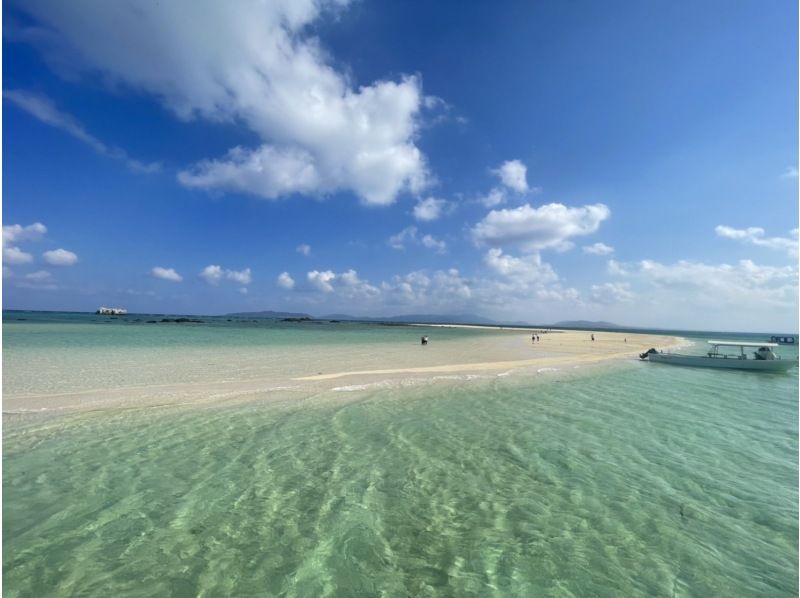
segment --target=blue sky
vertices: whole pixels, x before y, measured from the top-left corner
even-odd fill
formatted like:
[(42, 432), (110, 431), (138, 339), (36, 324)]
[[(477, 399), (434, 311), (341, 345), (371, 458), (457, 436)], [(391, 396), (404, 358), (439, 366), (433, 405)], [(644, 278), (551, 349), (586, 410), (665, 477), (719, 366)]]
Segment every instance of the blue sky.
[(207, 314), (266, 309), (369, 315), (412, 313), (474, 313), (495, 319), (547, 323), (565, 319), (605, 319), (627, 325), (738, 330), (798, 330), (797, 7), (795, 2), (523, 2), (485, 3), (286, 0), (266, 3), (8, 2), (3, 5), (3, 304), (5, 308), (92, 310), (101, 305), (120, 305), (135, 311)]

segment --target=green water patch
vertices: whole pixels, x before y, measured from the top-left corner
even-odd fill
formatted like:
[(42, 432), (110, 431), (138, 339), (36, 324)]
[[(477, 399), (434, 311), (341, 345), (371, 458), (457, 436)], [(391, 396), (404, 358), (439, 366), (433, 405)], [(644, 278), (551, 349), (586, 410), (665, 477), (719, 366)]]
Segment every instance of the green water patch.
[(7, 427), (4, 439), (4, 589), (8, 596), (156, 596), (274, 595), (279, 596), (368, 596), (561, 595), (624, 596), (797, 595), (797, 391), (795, 378), (633, 365), (576, 376), (554, 372), (535, 380), (515, 377), (434, 384), (421, 387), (327, 394), (292, 406), (257, 402), (233, 407), (134, 410), (21, 420)]

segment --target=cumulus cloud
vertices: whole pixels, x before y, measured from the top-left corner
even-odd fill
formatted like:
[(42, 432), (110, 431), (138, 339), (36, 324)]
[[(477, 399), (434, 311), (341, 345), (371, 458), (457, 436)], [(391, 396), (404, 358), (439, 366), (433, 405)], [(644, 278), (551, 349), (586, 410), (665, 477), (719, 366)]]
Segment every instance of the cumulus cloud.
[(794, 178), (798, 178), (798, 168), (795, 166), (788, 166), (784, 172), (781, 176), (782, 178), (786, 178), (790, 179)]
[(290, 276), (288, 272), (282, 272), (277, 278), (277, 282), (278, 286), (287, 290), (291, 290), (295, 287), (295, 283), (294, 279)]
[(202, 278), (208, 283), (215, 286), (219, 284), (224, 279), (230, 280), (238, 284), (245, 285), (250, 284), (252, 280), (250, 267), (240, 271), (236, 271), (225, 269), (218, 265), (209, 265), (203, 269), (199, 275)]
[(155, 278), (157, 278), (174, 282), (181, 282), (184, 278), (179, 274), (172, 268), (165, 268), (158, 266), (152, 268), (151, 273)]
[(13, 244), (29, 241), (37, 241), (41, 239), (48, 230), (42, 223), (37, 222), (30, 225), (24, 226), (18, 224), (10, 225), (4, 225), (2, 228), (2, 238), (3, 262), (8, 264), (17, 265), (29, 263), (33, 262), (33, 256)]
[(3, 262), (14, 265), (18, 265), (32, 262), (34, 257), (30, 254), (23, 251), (17, 247), (11, 247), (3, 247)]
[(433, 249), (438, 253), (442, 253), (446, 252), (446, 243), (436, 238), (429, 234), (422, 235), (418, 235), (418, 230), (415, 226), (411, 226), (404, 229), (395, 235), (391, 236), (387, 242), (390, 247), (399, 250), (404, 250), (407, 245), (420, 245), (429, 249)]
[(529, 189), (526, 177), (527, 169), (525, 165), (519, 160), (515, 160), (505, 161), (501, 166), (496, 169), (492, 170), (492, 173), (498, 176), (506, 187), (510, 188), (519, 193), (526, 193)]
[(249, 285), (252, 281), (251, 272), (250, 268), (246, 268), (246, 269), (239, 271), (226, 270), (225, 274), (226, 278), (235, 282), (241, 285)]
[(526, 285), (537, 283), (541, 285), (552, 283), (558, 281), (558, 276), (550, 265), (543, 262), (539, 254), (534, 254), (520, 258), (505, 254), (499, 248), (491, 248), (484, 257), (484, 262), (493, 272), (509, 279), (515, 280)]
[(438, 253), (442, 253), (446, 252), (446, 243), (443, 241), (436, 238), (429, 234), (424, 234), (419, 240), (420, 244), (424, 247), (435, 250)]
[(505, 191), (503, 189), (495, 187), (485, 196), (481, 197), (479, 200), (485, 207), (490, 208), (495, 207), (502, 204), (506, 201)]
[(202, 278), (208, 283), (213, 285), (217, 285), (222, 278), (224, 274), (223, 269), (218, 265), (209, 265), (204, 268), (199, 275)]
[(523, 317), (529, 317), (546, 304), (552, 305), (557, 304), (559, 308), (573, 307), (581, 305), (580, 292), (576, 289), (563, 287), (555, 270), (536, 253), (517, 257), (504, 253), (500, 248), (490, 248), (484, 256), (483, 262), (491, 275), (482, 277), (480, 283), (473, 288), (475, 297), (480, 299), (480, 303), (495, 312), (504, 313), (516, 313)]
[(403, 191), (419, 192), (428, 182), (426, 159), (415, 143), (424, 98), (419, 78), (407, 75), (396, 80), (381, 80), (355, 88), (347, 75), (338, 71), (311, 31), (314, 23), (340, 9), (343, 2), (307, 0), (248, 1), (233, 5), (210, 2), (106, 2), (98, 0), (71, 5), (36, 0), (19, 5), (36, 21), (36, 42), (59, 71), (102, 73), (111, 82), (153, 95), (179, 118), (243, 124), (260, 140), (255, 147), (236, 147), (220, 158), (204, 160), (180, 173), (179, 180), (188, 187), (248, 192), (270, 200), (296, 193), (321, 195), (350, 189), (367, 204), (388, 205)]
[(602, 222), (610, 216), (610, 210), (603, 203), (574, 208), (565, 206), (559, 203), (550, 203), (535, 209), (528, 204), (512, 209), (493, 210), (471, 230), (473, 239), (476, 243), (497, 246), (516, 245), (527, 251), (536, 251), (549, 248), (564, 250), (572, 248), (571, 237), (587, 235), (596, 231)]
[(616, 276), (627, 276), (629, 273), (624, 264), (613, 259), (609, 259), (607, 266), (607, 270), (609, 274)]
[(355, 270), (349, 269), (336, 277), (340, 284), (339, 291), (340, 295), (350, 299), (367, 300), (374, 299), (380, 295), (380, 290), (366, 281), (361, 279)]
[(765, 233), (764, 229), (757, 227), (749, 227), (745, 229), (737, 229), (724, 225), (720, 225), (715, 228), (716, 234), (721, 237), (736, 240), (748, 244), (786, 252), (793, 257), (798, 257), (798, 229), (793, 229), (790, 233), (790, 237), (764, 237)]
[(419, 221), (433, 221), (437, 219), (441, 216), (444, 209), (447, 205), (447, 200), (439, 199), (432, 197), (428, 197), (428, 198), (418, 201), (413, 211), (414, 218)]
[(388, 241), (387, 240), (388, 245), (394, 249), (401, 250), (405, 249), (406, 244), (413, 241), (416, 241), (417, 237), (417, 227), (411, 226), (404, 229), (398, 233), (390, 237)]
[(41, 239), (47, 231), (46, 226), (41, 223), (37, 222), (30, 225), (24, 226), (18, 224), (2, 226), (2, 237), (3, 245), (27, 241), (36, 241)]
[(382, 300), (387, 305), (394, 305), (412, 308), (419, 308), (423, 307), (437, 311), (444, 309), (449, 310), (457, 309), (469, 304), (473, 299), (472, 283), (462, 275), (457, 269), (452, 268), (447, 270), (438, 270), (431, 273), (422, 270), (412, 272), (403, 276), (394, 276), (391, 280), (382, 282), (380, 286)]
[(610, 282), (591, 286), (591, 295), (593, 300), (602, 304), (608, 304), (629, 302), (633, 300), (634, 296), (630, 289), (630, 284), (626, 282)]
[(638, 304), (643, 309), (642, 320), (656, 312), (662, 321), (672, 321), (674, 325), (727, 329), (759, 327), (765, 329), (781, 329), (797, 326), (798, 266), (779, 267), (759, 265), (750, 260), (744, 260), (731, 264), (711, 264), (697, 261), (683, 260), (668, 264), (646, 259), (631, 263), (610, 262), (609, 271), (623, 278), (628, 285), (624, 289), (636, 294)]
[(306, 244), (301, 244), (297, 246), (296, 251), (301, 254), (305, 256), (309, 256), (311, 251), (311, 249), (310, 245)]
[(418, 270), (374, 282), (363, 278), (353, 268), (340, 273), (329, 270), (307, 272), (309, 286), (320, 292), (298, 295), (297, 300), (321, 306), (328, 310), (349, 309), (356, 301), (363, 314), (384, 315), (403, 313), (467, 313), (490, 314), (502, 319), (535, 317), (553, 308), (565, 310), (564, 316), (574, 315), (576, 308), (584, 306), (578, 289), (562, 287), (552, 266), (543, 262), (538, 255), (510, 256), (498, 250), (489, 250), (484, 261), (485, 271), (472, 279), (455, 268), (436, 270)]
[(18, 107), (44, 123), (59, 129), (67, 133), (90, 147), (99, 154), (125, 162), (129, 169), (135, 172), (150, 173), (159, 171), (161, 167), (160, 163), (147, 163), (130, 158), (125, 151), (117, 147), (109, 146), (87, 132), (85, 128), (72, 116), (59, 110), (49, 99), (41, 95), (22, 90), (9, 90), (3, 92), (3, 97)]
[(307, 280), (317, 289), (325, 293), (332, 293), (334, 289), (331, 283), (336, 277), (335, 273), (329, 270), (320, 272), (320, 271), (315, 270), (307, 273)]
[(43, 253), (43, 259), (48, 263), (52, 265), (63, 266), (71, 266), (78, 262), (78, 256), (74, 253), (65, 249), (59, 248), (59, 249), (47, 251)]
[(588, 254), (597, 255), (608, 255), (614, 252), (614, 248), (605, 244), (601, 242), (598, 242), (591, 245), (583, 247), (583, 252)]

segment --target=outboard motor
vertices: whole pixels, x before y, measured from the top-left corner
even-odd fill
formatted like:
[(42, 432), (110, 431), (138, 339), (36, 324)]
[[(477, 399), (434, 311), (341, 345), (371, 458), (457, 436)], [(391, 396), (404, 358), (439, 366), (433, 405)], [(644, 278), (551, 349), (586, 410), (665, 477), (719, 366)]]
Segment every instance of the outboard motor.
[(651, 354), (657, 353), (657, 350), (654, 348), (650, 348), (649, 350), (639, 355), (640, 359), (644, 360), (645, 359)]

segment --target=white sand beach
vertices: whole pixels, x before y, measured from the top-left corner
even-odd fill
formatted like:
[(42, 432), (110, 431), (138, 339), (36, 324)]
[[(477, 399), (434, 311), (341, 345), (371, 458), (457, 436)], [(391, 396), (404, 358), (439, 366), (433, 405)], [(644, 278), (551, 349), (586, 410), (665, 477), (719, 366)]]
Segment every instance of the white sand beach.
[[(336, 345), (327, 343), (317, 345), (246, 347), (210, 347), (183, 351), (157, 350), (128, 354), (114, 366), (96, 365), (97, 356), (91, 353), (73, 352), (60, 355), (58, 385), (47, 384), (47, 376), (16, 378), (10, 367), (4, 390), (4, 413), (17, 413), (147, 406), (208, 404), (274, 397), (284, 400), (295, 400), (344, 386), (399, 382), (412, 377), (416, 380), (452, 376), (479, 375), (483, 376), (506, 375), (513, 372), (525, 373), (637, 359), (638, 354), (651, 347), (662, 349), (678, 347), (682, 341), (678, 337), (614, 332), (567, 331), (539, 332), (539, 342), (532, 341), (530, 329), (475, 326), (428, 325), (419, 327), (420, 336), (429, 336), (429, 344), (421, 347), (418, 336), (408, 336), (402, 342)], [(437, 339), (437, 330), (443, 327), (479, 329), (484, 332), (457, 338)]]

